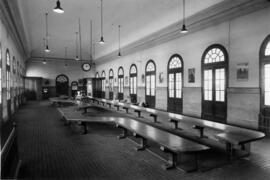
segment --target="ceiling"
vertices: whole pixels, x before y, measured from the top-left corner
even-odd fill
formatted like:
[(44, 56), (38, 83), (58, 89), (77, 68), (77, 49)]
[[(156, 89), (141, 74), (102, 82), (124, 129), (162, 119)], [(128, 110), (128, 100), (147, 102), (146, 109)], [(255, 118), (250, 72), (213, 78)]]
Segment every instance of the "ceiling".
[[(64, 14), (57, 14), (52, 11), (56, 4), (56, 0), (18, 0), (19, 7), (30, 51), (32, 57), (43, 57), (43, 39), (45, 36), (45, 13), (48, 12), (49, 45), (51, 50), (46, 56), (54, 58), (65, 58), (65, 47), (68, 47), (67, 57), (71, 59), (75, 57), (76, 47), (76, 39), (75, 32), (78, 31), (78, 20), (80, 17), (81, 25), (82, 47), (82, 59), (89, 60), (90, 50), (90, 21), (92, 18), (93, 24), (93, 43), (95, 43), (95, 59), (104, 56), (118, 49), (118, 25), (122, 25), (121, 32), (121, 47), (126, 46), (137, 40), (147, 36), (168, 26), (182, 20), (182, 0), (103, 0), (103, 18), (104, 36), (105, 44), (101, 46), (98, 42), (100, 38), (101, 25), (100, 20), (100, 0), (60, 0), (62, 8), (65, 10)], [(207, 8), (223, 1), (224, 0), (186, 0), (186, 17), (190, 16)]]

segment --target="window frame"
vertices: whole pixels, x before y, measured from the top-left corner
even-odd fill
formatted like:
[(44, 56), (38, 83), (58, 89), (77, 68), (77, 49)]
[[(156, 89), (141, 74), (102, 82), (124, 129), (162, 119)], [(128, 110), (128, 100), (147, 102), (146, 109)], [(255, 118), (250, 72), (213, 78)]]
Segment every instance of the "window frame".
[(3, 65), (2, 51), (2, 45), (0, 41), (0, 103), (1, 105), (3, 100), (2, 99), (3, 96), (2, 95), (3, 81), (3, 77), (2, 74), (3, 76), (2, 70), (3, 72), (2, 63)]
[[(184, 70), (183, 66), (184, 67), (183, 59), (179, 54), (175, 54), (171, 56), (167, 64), (167, 98), (170, 98), (183, 99), (183, 91), (184, 75)], [(176, 79), (175, 81), (176, 75), (177, 73), (181, 73), (181, 97), (176, 97), (176, 90), (177, 92), (176, 85)], [(170, 97), (170, 90), (171, 90), (169, 86), (170, 81), (169, 77), (171, 73), (172, 74), (174, 75), (174, 84), (173, 82), (174, 87), (173, 91), (174, 95), (173, 97)], [(178, 58), (180, 60), (181, 66), (181, 67), (174, 68), (170, 68), (170, 64), (173, 60), (174, 58)]]
[(270, 33), (263, 41), (260, 47), (259, 57), (260, 65), (260, 78), (259, 78), (261, 90), (261, 98), (260, 109), (263, 110), (265, 108), (270, 108), (270, 105), (265, 105), (265, 74), (264, 69), (265, 65), (270, 64), (270, 55), (266, 56), (265, 53), (266, 48), (267, 46), (270, 42)]
[[(131, 95), (137, 95), (137, 89), (138, 83), (137, 85), (138, 79), (138, 73), (137, 66), (134, 64), (133, 63), (130, 67), (129, 76), (130, 74), (129, 80), (130, 84), (129, 82), (129, 90)], [(133, 85), (133, 86), (131, 86), (131, 82), (134, 82), (130, 80), (134, 78), (135, 77), (136, 77), (136, 81)], [(131, 71), (133, 67), (136, 69), (136, 73), (132, 73)], [(134, 85), (135, 83), (136, 87), (134, 87)]]
[(8, 47), (6, 50), (6, 86), (7, 96), (7, 100), (11, 100), (11, 84), (10, 84), (11, 82), (10, 77), (11, 77), (10, 73), (11, 69), (10, 64), (10, 53)]
[(109, 92), (114, 92), (114, 74), (113, 69), (110, 69), (109, 72)]
[[(124, 93), (124, 70), (122, 66), (121, 65), (118, 69), (118, 93)], [(123, 74), (120, 74), (120, 70), (121, 70)]]
[[(201, 74), (202, 92), (202, 102), (208, 100), (204, 100), (205, 95), (204, 92), (204, 88), (205, 84), (204, 79), (205, 81), (204, 72), (206, 70), (212, 70), (212, 100), (209, 101), (214, 102), (228, 103), (227, 102), (227, 94), (228, 80), (228, 76), (229, 58), (228, 53), (226, 49), (223, 45), (219, 44), (213, 44), (206, 48), (202, 56), (201, 63)], [(215, 97), (216, 91), (215, 82), (214, 82), (216, 79), (214, 73), (215, 75), (215, 70), (220, 69), (220, 68), (224, 68), (224, 72), (225, 76), (224, 81), (225, 79), (224, 96), (224, 101), (216, 101), (216, 95)], [(213, 48), (217, 48), (221, 50), (223, 53), (224, 57), (224, 61), (215, 62), (209, 63), (205, 63), (205, 58), (207, 53)]]
[[(156, 96), (156, 84), (157, 86), (156, 81), (156, 66), (155, 62), (151, 59), (147, 61), (145, 68), (145, 94), (146, 96)], [(150, 76), (150, 94), (148, 95), (147, 94), (147, 76)], [(155, 78), (154, 79), (155, 84), (154, 91), (154, 95), (152, 93), (152, 89), (153, 89), (151, 85), (152, 84), (151, 81), (152, 82), (151, 78), (152, 80), (152, 76), (153, 74)], [(147, 71), (147, 68), (150, 63), (153, 63), (154, 67), (154, 70), (152, 71)]]
[(104, 69), (101, 74), (102, 80), (102, 91), (105, 92), (106, 90), (105, 84), (106, 80), (106, 75)]

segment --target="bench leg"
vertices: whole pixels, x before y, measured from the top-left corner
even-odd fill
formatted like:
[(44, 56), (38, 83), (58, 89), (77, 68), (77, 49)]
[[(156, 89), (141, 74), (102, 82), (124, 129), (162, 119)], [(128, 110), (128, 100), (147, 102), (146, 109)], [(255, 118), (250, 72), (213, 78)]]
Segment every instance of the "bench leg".
[(177, 154), (169, 151), (166, 151), (170, 154), (169, 155), (168, 163), (163, 165), (162, 168), (165, 170), (167, 170), (175, 168), (177, 164)]
[(128, 108), (124, 109), (126, 110), (126, 113), (128, 113)]
[(233, 145), (231, 143), (227, 142), (226, 145), (227, 158), (229, 162), (231, 162), (233, 157)]
[(119, 106), (117, 106), (117, 111), (119, 111)]
[(122, 130), (122, 134), (121, 134), (118, 136), (117, 137), (118, 139), (122, 139), (127, 137), (127, 130), (123, 128), (121, 128)]
[(178, 127), (179, 122), (177, 121), (173, 121), (175, 128), (175, 129), (182, 130), (182, 129)]
[(157, 120), (157, 116), (151, 114), (149, 115), (153, 117), (154, 123), (158, 123)]
[(138, 117), (141, 117), (141, 111), (134, 111), (138, 113)]
[(87, 128), (86, 122), (81, 122), (81, 124), (83, 127), (83, 133), (81, 134), (87, 134), (88, 131)]
[(135, 133), (133, 135), (136, 137), (140, 138), (140, 145), (135, 148), (137, 151), (144, 150), (145, 150), (147, 143), (147, 139), (145, 139), (145, 138), (140, 136)]

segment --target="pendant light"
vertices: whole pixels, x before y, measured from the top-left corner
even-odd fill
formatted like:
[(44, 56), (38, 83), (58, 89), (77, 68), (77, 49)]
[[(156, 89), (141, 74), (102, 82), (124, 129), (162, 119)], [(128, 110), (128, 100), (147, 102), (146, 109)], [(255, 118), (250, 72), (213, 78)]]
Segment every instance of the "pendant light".
[(67, 47), (65, 47), (65, 67), (69, 66), (67, 64)]
[(46, 53), (50, 52), (50, 50), (48, 44), (48, 37), (49, 39), (48, 30), (48, 13), (45, 13), (46, 27), (46, 31), (45, 44), (45, 52), (48, 52)]
[(56, 5), (56, 7), (52, 10), (55, 12), (60, 14), (64, 13), (64, 11), (61, 7), (60, 1), (58, 0), (57, 0)]
[(118, 27), (118, 37), (119, 43), (118, 56), (120, 57), (121, 56), (121, 52), (120, 41), (120, 30), (121, 26), (119, 24)]
[(93, 59), (93, 54), (92, 56), (93, 51), (92, 42), (92, 20), (90, 20), (90, 63), (91, 63)]
[[(42, 63), (45, 65), (47, 62), (45, 56), (45, 52), (43, 50), (43, 59)], [(46, 44), (45, 46), (46, 41), (44, 37), (43, 40), (43, 45), (45, 48)]]
[(105, 42), (104, 43), (103, 30), (103, 5), (102, 1), (104, 0), (101, 0), (101, 38), (99, 42), (100, 44), (104, 44)]
[(181, 33), (187, 33), (188, 31), (185, 24), (185, 0), (183, 0), (183, 23), (181, 31)]
[(78, 51), (78, 32), (76, 32), (76, 55), (75, 60), (78, 61), (79, 60)]

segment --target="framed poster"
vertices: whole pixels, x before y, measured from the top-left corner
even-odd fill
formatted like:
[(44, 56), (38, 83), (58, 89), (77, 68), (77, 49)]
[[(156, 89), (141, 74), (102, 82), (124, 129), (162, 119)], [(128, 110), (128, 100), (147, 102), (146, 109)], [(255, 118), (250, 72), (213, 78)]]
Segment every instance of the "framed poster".
[(192, 68), (188, 69), (188, 82), (191, 83), (195, 83), (195, 68)]
[(237, 80), (248, 80), (248, 76), (249, 70), (248, 63), (238, 63), (237, 66)]

